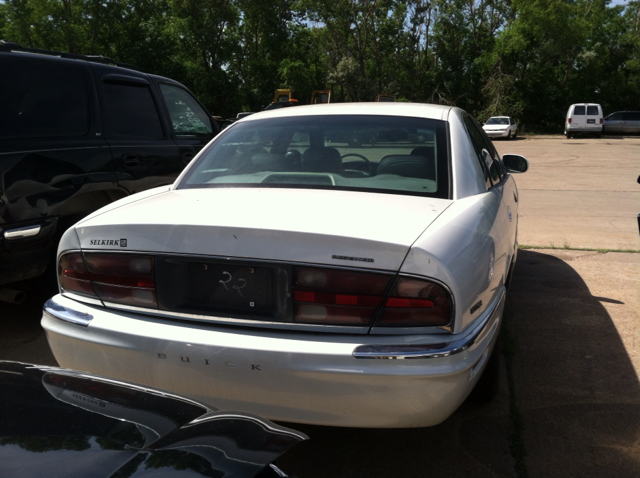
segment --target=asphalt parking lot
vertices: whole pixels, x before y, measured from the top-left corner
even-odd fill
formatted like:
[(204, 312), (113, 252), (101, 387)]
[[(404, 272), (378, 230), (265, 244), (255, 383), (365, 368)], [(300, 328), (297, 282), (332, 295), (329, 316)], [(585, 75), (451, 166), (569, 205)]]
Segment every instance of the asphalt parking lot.
[[(496, 400), (486, 405), (464, 404), (454, 415), (438, 426), (419, 429), (349, 429), (287, 424), (309, 435), (311, 440), (288, 452), (277, 464), (298, 478), (324, 477), (636, 477), (640, 474), (640, 251), (640, 236), (636, 217), (640, 210), (640, 137), (566, 138), (559, 135), (494, 142), (500, 153), (519, 153), (530, 159), (530, 172), (517, 177), (520, 194), (519, 240), (522, 246), (505, 313), (506, 332), (501, 391)], [(41, 304), (51, 290), (30, 290), (28, 302), (19, 306), (0, 303), (0, 359), (56, 365), (39, 324)]]

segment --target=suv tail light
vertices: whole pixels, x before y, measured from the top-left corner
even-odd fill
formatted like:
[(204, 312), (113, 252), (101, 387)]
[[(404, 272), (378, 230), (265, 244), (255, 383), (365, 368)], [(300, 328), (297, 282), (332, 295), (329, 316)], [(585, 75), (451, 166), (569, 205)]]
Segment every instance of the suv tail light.
[(157, 303), (155, 289), (154, 266), (154, 257), (145, 255), (103, 253), (71, 253), (63, 255), (60, 259), (58, 271), (59, 281), (62, 288), (67, 291), (109, 302), (121, 303), (135, 306), (157, 308)]
[(300, 323), (309, 323), (329, 325), (371, 325), (381, 327), (420, 327), (449, 325), (451, 318), (450, 294), (440, 285), (431, 281), (399, 276), (392, 281), (394, 276), (385, 274), (305, 267), (296, 267), (293, 291), (294, 305), (294, 321)]
[(572, 118), (568, 118), (568, 123), (571, 124), (572, 122)]

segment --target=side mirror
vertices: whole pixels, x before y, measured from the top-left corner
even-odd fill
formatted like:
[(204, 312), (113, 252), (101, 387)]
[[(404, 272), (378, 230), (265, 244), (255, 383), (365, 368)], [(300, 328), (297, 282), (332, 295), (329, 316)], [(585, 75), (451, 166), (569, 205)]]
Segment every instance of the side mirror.
[(528, 170), (529, 166), (528, 160), (524, 157), (520, 155), (512, 154), (506, 154), (502, 156), (502, 160), (505, 167), (509, 172), (518, 173), (523, 173)]

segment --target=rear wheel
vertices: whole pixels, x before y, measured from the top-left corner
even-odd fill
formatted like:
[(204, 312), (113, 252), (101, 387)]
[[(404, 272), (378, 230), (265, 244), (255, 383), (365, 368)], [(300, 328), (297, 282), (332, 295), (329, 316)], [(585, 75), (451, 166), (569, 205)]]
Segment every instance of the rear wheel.
[(507, 140), (510, 140), (511, 138), (511, 131), (508, 131)]
[(568, 140), (569, 139), (571, 138), (571, 133), (570, 133), (566, 130), (565, 130), (564, 134)]

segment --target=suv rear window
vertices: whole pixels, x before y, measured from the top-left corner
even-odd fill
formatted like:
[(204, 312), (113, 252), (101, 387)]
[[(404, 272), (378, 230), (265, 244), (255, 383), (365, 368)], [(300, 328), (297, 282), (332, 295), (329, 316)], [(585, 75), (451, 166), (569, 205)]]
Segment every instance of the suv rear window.
[(420, 195), (448, 198), (448, 147), (445, 122), (441, 121), (406, 117), (339, 115), (314, 115), (257, 120), (237, 123), (225, 130), (207, 148), (181, 181), (177, 188), (230, 187), (256, 187), (334, 189)]
[(597, 115), (599, 114), (599, 110), (597, 106), (587, 106), (587, 115)]
[(575, 105), (573, 114), (576, 115), (585, 115), (585, 106), (576, 106)]
[(83, 69), (70, 65), (55, 64), (49, 61), (36, 61), (29, 59), (5, 59), (0, 77), (0, 139), (32, 137), (75, 137), (87, 134), (89, 127), (87, 92)]

